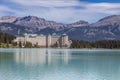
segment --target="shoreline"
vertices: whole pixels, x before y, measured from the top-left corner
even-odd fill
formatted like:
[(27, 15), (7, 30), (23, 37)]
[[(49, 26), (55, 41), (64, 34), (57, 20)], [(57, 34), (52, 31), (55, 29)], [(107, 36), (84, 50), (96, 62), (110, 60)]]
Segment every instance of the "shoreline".
[(66, 49), (70, 50), (68, 49), (73, 50), (120, 50), (119, 48), (112, 48), (114, 49), (106, 48), (11, 48), (13, 47), (9, 48), (3, 48), (1, 47), (0, 49), (58, 49), (56, 50), (60, 49), (61, 50)]

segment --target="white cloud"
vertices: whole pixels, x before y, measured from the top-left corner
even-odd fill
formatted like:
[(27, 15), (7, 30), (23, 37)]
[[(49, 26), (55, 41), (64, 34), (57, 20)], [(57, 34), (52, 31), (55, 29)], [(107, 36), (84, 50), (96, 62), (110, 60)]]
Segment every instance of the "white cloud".
[(37, 16), (42, 17), (49, 20), (53, 20), (55, 21), (68, 23), (77, 21), (78, 20), (86, 20), (90, 22), (94, 22), (99, 19), (103, 17), (104, 16), (116, 14), (120, 14), (120, 3), (95, 3), (83, 2), (76, 0), (9, 0), (15, 4), (19, 4), (19, 5), (21, 8), (21, 10), (15, 9), (16, 8), (12, 9), (4, 6), (5, 7), (1, 7), (0, 5), (0, 11), (7, 10), (10, 12), (11, 12), (18, 16), (34, 15)]
[(69, 6), (74, 6), (79, 5), (79, 1), (77, 0), (10, 0), (13, 2), (18, 3), (25, 6), (37, 6), (50, 7), (59, 7), (62, 6), (60, 7)]
[(10, 10), (7, 6), (1, 5), (0, 6), (0, 11), (6, 11), (4, 10), (9, 11)]
[[(6, 12), (14, 12), (14, 10), (13, 10), (10, 8), (4, 5), (0, 5), (0, 16), (5, 16), (5, 14), (8, 15)], [(17, 11), (15, 11), (15, 12), (16, 12)]]
[(96, 13), (109, 14), (110, 15), (115, 14), (119, 14), (120, 12), (120, 3), (91, 3), (87, 4), (85, 11), (86, 10), (88, 12)]
[(105, 8), (116, 8), (120, 7), (120, 3), (91, 3), (93, 4), (89, 4), (88, 6), (92, 7), (96, 7), (99, 8), (97, 7), (102, 8), (100, 7)]

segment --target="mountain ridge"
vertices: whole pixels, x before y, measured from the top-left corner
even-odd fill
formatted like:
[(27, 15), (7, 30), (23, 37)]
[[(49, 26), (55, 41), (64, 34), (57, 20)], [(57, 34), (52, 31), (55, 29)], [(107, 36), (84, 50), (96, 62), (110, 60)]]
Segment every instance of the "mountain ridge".
[[(14, 27), (17, 28), (16, 34), (15, 32), (14, 34), (18, 35), (17, 34), (18, 30), (19, 32), (21, 29), (21, 34), (28, 33), (45, 34), (50, 34), (54, 33), (61, 34), (65, 33), (69, 35), (70, 39), (75, 40), (77, 39), (78, 40), (97, 41), (95, 40), (116, 40), (120, 39), (120, 15), (111, 15), (113, 16), (108, 16), (99, 20), (98, 22), (90, 24), (86, 21), (80, 20), (76, 22), (69, 24), (58, 23), (54, 21), (45, 20), (44, 18), (39, 18), (35, 16), (16, 17), (15, 16), (13, 17), (8, 17), (10, 16), (0, 18), (0, 22), (3, 23), (4, 23), (4, 25), (0, 25), (0, 31), (5, 32), (10, 32), (8, 33), (12, 34), (12, 32), (9, 31), (12, 30), (14, 31), (12, 28), (13, 25), (11, 27), (10, 24), (15, 24), (14, 25)], [(5, 25), (6, 23), (7, 25), (7, 26)], [(3, 30), (7, 29), (6, 30), (6, 31)], [(19, 25), (19, 30), (18, 28)], [(9, 26), (8, 24), (9, 22)]]

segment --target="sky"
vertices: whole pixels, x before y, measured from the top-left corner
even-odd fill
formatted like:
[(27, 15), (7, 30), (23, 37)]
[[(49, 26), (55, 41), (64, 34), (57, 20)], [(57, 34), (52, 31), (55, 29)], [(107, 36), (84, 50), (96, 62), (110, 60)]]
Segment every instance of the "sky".
[(120, 15), (120, 0), (0, 0), (0, 17), (3, 16), (16, 16), (20, 17), (32, 15), (30, 16), (37, 16), (41, 18), (45, 18), (46, 20), (50, 20), (62, 23), (73, 23), (80, 20), (84, 20), (90, 22), (88, 23), (93, 23), (104, 17), (112, 15)]

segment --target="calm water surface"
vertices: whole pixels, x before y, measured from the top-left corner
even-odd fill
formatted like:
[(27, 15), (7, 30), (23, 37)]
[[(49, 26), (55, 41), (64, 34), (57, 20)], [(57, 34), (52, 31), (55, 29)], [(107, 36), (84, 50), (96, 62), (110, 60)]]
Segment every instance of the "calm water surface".
[(104, 50), (100, 49), (96, 50), (80, 49), (2, 49), (1, 47), (0, 52), (0, 80), (120, 80), (120, 50)]

